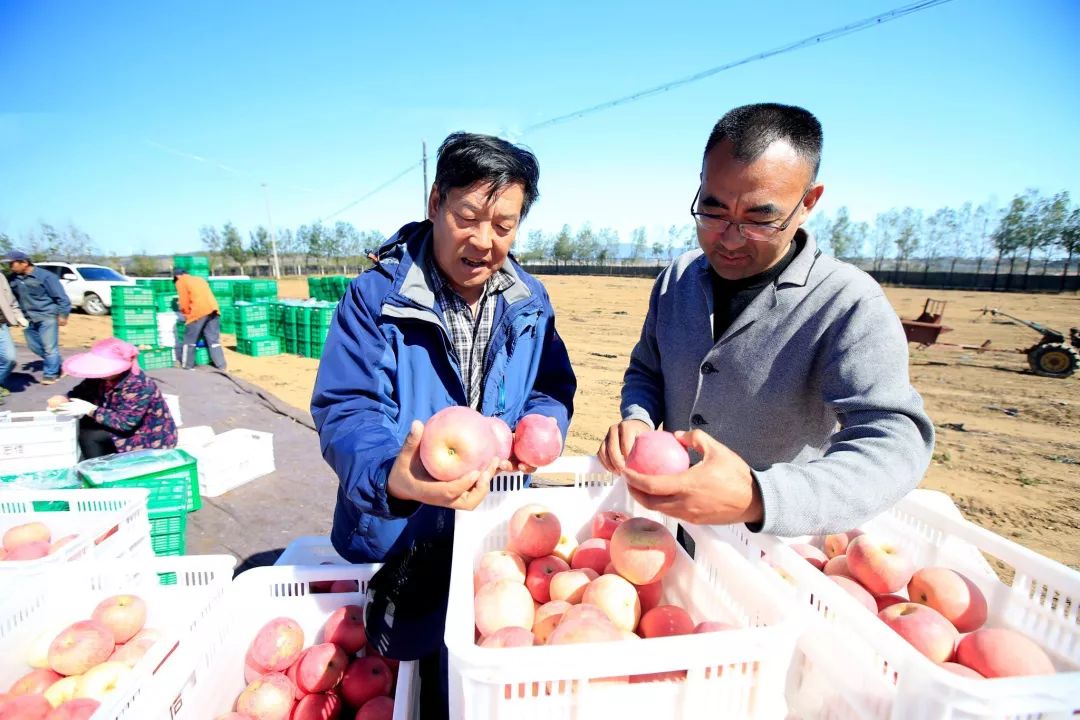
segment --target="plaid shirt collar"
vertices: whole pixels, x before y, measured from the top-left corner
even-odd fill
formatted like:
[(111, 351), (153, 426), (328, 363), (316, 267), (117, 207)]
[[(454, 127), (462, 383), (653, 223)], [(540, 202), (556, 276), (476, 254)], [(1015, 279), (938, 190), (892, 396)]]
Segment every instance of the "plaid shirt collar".
[(481, 297), (476, 306), (475, 314), (466, 301), (452, 287), (431, 256), (428, 263), (428, 272), (436, 302), (441, 310), (450, 337), (470, 406), (477, 410), (480, 404), (486, 358), (493, 324), (495, 304), (494, 296), (510, 288), (516, 282), (510, 274), (499, 268), (485, 284)]

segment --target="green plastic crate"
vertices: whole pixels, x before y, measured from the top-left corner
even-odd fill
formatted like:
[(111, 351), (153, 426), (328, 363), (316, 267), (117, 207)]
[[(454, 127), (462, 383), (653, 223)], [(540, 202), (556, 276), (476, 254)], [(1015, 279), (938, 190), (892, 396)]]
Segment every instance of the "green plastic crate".
[(83, 481), (90, 487), (125, 488), (135, 487), (146, 488), (149, 492), (146, 506), (151, 513), (176, 514), (198, 510), (202, 505), (199, 489), (196, 459), (181, 449), (163, 450), (140, 450), (97, 458), (79, 463), (77, 469)]
[(257, 322), (268, 321), (270, 316), (270, 310), (268, 305), (251, 303), (242, 301), (234, 304), (234, 317), (238, 324)]
[(117, 338), (125, 341), (138, 347), (154, 347), (158, 346), (157, 330), (155, 326), (147, 327), (137, 327), (113, 326), (113, 335)]
[(112, 322), (114, 327), (135, 327), (156, 326), (156, 311), (152, 305), (145, 307), (122, 307), (114, 306), (112, 309)]
[(113, 308), (153, 307), (155, 295), (150, 287), (135, 286), (113, 286), (111, 290), (111, 304)]
[(237, 351), (248, 356), (259, 357), (272, 356), (281, 354), (281, 342), (277, 338), (265, 337), (260, 338), (244, 339), (238, 340)]
[(298, 350), (297, 345), (297, 341), (295, 337), (290, 338), (286, 337), (283, 343), (285, 351), (288, 354), (296, 355)]
[(197, 347), (195, 353), (195, 364), (198, 366), (207, 366), (211, 364), (209, 352), (207, 348), (203, 347)]
[(238, 339), (247, 340), (252, 340), (270, 337), (270, 324), (265, 321), (242, 324), (237, 322), (236, 329), (236, 334)]
[(325, 343), (319, 342), (312, 342), (309, 346), (307, 357), (314, 359), (320, 359), (323, 352)]
[(34, 471), (0, 476), (0, 486), (18, 489), (49, 490), (70, 489), (82, 488), (83, 484), (74, 468), (67, 467), (55, 469)]
[(173, 265), (175, 269), (182, 269), (190, 271), (201, 269), (209, 270), (209, 257), (202, 255), (195, 255), (179, 254), (173, 256)]
[(154, 296), (154, 306), (157, 312), (167, 312), (171, 311), (176, 312), (179, 310), (178, 300), (178, 296), (175, 294), (168, 295), (162, 294)]
[(151, 545), (156, 556), (185, 555), (185, 543), (187, 516), (186, 512), (177, 513), (149, 512)]
[(329, 328), (317, 325), (310, 326), (309, 338), (309, 342), (313, 344), (324, 344), (329, 334)]
[(175, 349), (170, 347), (163, 347), (154, 349), (141, 351), (138, 359), (140, 367), (144, 370), (166, 369), (174, 367), (175, 361)]

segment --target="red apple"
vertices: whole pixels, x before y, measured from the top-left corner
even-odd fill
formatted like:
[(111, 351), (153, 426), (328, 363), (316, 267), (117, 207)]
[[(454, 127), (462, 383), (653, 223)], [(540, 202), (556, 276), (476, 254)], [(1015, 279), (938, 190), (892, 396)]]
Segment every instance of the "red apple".
[[(268, 674), (272, 671), (262, 667), (253, 661), (251, 657), (251, 650), (249, 649), (245, 655), (244, 664), (244, 681), (249, 684), (259, 679), (263, 676)], [(291, 669), (296, 665), (294, 664), (288, 669)], [(294, 680), (294, 675), (289, 678)]]
[(112, 632), (116, 643), (125, 643), (136, 635), (144, 626), (147, 614), (146, 604), (140, 597), (129, 594), (110, 596), (99, 603), (90, 617), (109, 628)]
[(647, 585), (635, 585), (641, 604), (641, 611), (643, 614), (656, 607), (660, 604), (663, 591), (663, 586), (661, 580)]
[(21, 544), (6, 551), (5, 561), (25, 561), (36, 560), (47, 556), (51, 552), (51, 547), (48, 542), (34, 541)]
[(826, 536), (823, 543), (824, 551), (826, 555), (829, 559), (845, 554), (850, 541), (862, 534), (862, 531), (855, 529), (843, 533), (831, 534)]
[(531, 646), (535, 644), (535, 637), (532, 631), (519, 627), (511, 626), (502, 628), (494, 633), (482, 639), (479, 646), (487, 648), (501, 648)]
[(674, 562), (676, 551), (675, 539), (667, 528), (655, 521), (640, 517), (635, 517), (623, 523), (614, 531), (610, 544), (611, 561), (620, 575), (635, 585), (646, 585), (660, 581)]
[(637, 436), (626, 460), (626, 466), (633, 471), (646, 475), (668, 475), (681, 473), (689, 468), (690, 460), (687, 450), (675, 437), (673, 433), (662, 431), (647, 431)]
[(945, 567), (927, 567), (916, 571), (908, 585), (908, 594), (911, 601), (927, 605), (938, 611), (955, 626), (959, 633), (969, 633), (981, 627), (987, 619), (988, 608), (984, 595), (972, 581), (960, 573)]
[(843, 576), (830, 576), (829, 579), (842, 588), (872, 613), (876, 614), (879, 612), (876, 600), (869, 592), (855, 581)]
[(12, 527), (4, 532), (2, 543), (3, 549), (9, 552), (22, 545), (34, 542), (43, 542), (47, 545), (51, 539), (51, 533), (48, 527), (40, 522), (31, 522)]
[(380, 696), (370, 700), (361, 707), (356, 716), (356, 720), (392, 720), (394, 711), (394, 702), (390, 697)]
[(591, 538), (581, 543), (575, 550), (572, 556), (570, 566), (573, 569), (591, 568), (599, 575), (604, 573), (605, 568), (611, 562), (610, 541), (600, 538)]
[(983, 676), (974, 670), (970, 668), (955, 662), (946, 662), (939, 665), (941, 667), (959, 676), (977, 679), (983, 679)]
[(328, 591), (330, 593), (346, 593), (350, 592), (354, 593), (359, 591), (359, 584), (357, 580), (353, 579), (341, 579), (331, 582)]
[(271, 672), (283, 672), (296, 660), (304, 646), (304, 632), (297, 622), (289, 618), (279, 617), (268, 622), (259, 630), (251, 644), (249, 652), (251, 659), (256, 666), (265, 668)]
[(908, 602), (910, 601), (908, 599), (898, 595), (892, 594), (876, 596), (874, 597), (878, 613), (886, 608), (899, 603)]
[(558, 458), (562, 450), (562, 435), (557, 422), (554, 418), (537, 414), (527, 414), (519, 420), (514, 432), (513, 455), (521, 462), (535, 467), (546, 466)]
[(561, 559), (553, 555), (534, 559), (529, 563), (525, 579), (525, 585), (536, 602), (543, 604), (550, 601), (550, 585), (552, 577), (557, 573), (567, 571), (571, 568)]
[(514, 579), (525, 584), (527, 577), (526, 564), (523, 558), (516, 553), (506, 550), (488, 551), (481, 557), (474, 571), (474, 594), (481, 587), (490, 582), (501, 579)]
[(61, 680), (63, 676), (50, 669), (35, 669), (21, 677), (10, 687), (9, 693), (16, 696), (42, 694), (54, 683)]
[(490, 427), (494, 437), (495, 449), (494, 447), (495, 455), (501, 460), (509, 460), (512, 454), (513, 434), (508, 425), (500, 418), (491, 417), (489, 420)]
[(739, 628), (739, 626), (731, 623), (719, 621), (704, 621), (695, 626), (693, 633), (696, 634), (725, 631)]
[(479, 590), (474, 599), (474, 607), (475, 623), (482, 636), (487, 636), (504, 627), (514, 626), (531, 630), (535, 615), (534, 601), (528, 589), (523, 585), (512, 580), (504, 579), (487, 584)]
[(306, 695), (300, 698), (293, 710), (290, 720), (336, 720), (341, 717), (344, 710), (344, 704), (338, 694), (333, 692)]
[(364, 609), (357, 605), (346, 605), (335, 610), (328, 619), (323, 628), (323, 642), (333, 643), (337, 645), (349, 655), (354, 655), (366, 645), (366, 633), (364, 621)]
[(1055, 674), (1056, 670), (1048, 655), (1031, 639), (1015, 631), (999, 628), (982, 628), (967, 635), (960, 640), (956, 655), (957, 662), (972, 669), (987, 678), (1045, 675)]
[(370, 700), (376, 697), (390, 694), (392, 686), (392, 675), (388, 666), (379, 658), (365, 656), (356, 659), (350, 664), (343, 677), (341, 684), (341, 692), (347, 703), (355, 707), (360, 707)]
[(47, 700), (41, 695), (23, 695), (9, 698), (0, 705), (0, 720), (45, 720), (53, 709)]
[(544, 506), (537, 504), (529, 504), (518, 509), (511, 517), (508, 527), (508, 549), (527, 559), (542, 557), (552, 554), (561, 537), (561, 525), (557, 516)]
[(848, 546), (846, 555), (848, 567), (855, 580), (874, 595), (894, 593), (905, 587), (911, 579), (914, 572), (914, 567), (909, 555), (903, 548), (894, 543), (878, 541), (874, 538), (864, 534), (853, 539)]
[(532, 631), (537, 645), (546, 644), (551, 634), (560, 623), (567, 611), (574, 606), (563, 600), (553, 600), (542, 605), (536, 609)]
[(824, 573), (829, 576), (840, 576), (855, 580), (855, 578), (852, 574), (848, 564), (846, 555), (839, 555), (830, 559), (823, 568)]
[(589, 567), (577, 570), (570, 570), (557, 573), (552, 577), (549, 587), (550, 596), (552, 600), (562, 600), (574, 604), (580, 603), (587, 585), (598, 577), (597, 573)]
[(798, 543), (788, 546), (797, 553), (818, 570), (823, 570), (825, 565), (829, 559), (826, 554), (816, 547), (803, 543)]
[(908, 602), (892, 605), (879, 613), (880, 619), (919, 651), (936, 663), (942, 663), (952, 659), (957, 645), (958, 634), (955, 628), (940, 613), (926, 606)]
[(595, 606), (601, 609), (615, 626), (621, 630), (632, 631), (636, 628), (641, 617), (641, 605), (637, 589), (630, 583), (619, 575), (604, 575), (597, 578), (587, 586), (582, 598), (583, 606)]
[(289, 720), (294, 705), (295, 686), (283, 673), (273, 672), (248, 685), (237, 699), (236, 708), (237, 712), (248, 715), (255, 720)]
[(98, 700), (90, 698), (76, 698), (68, 701), (60, 705), (49, 714), (45, 716), (45, 720), (90, 720), (101, 704)]
[(298, 663), (296, 674), (298, 687), (306, 693), (311, 694), (323, 693), (335, 687), (340, 681), (348, 665), (348, 659), (344, 651), (335, 644), (329, 642), (311, 646), (303, 654)]
[(48, 651), (49, 666), (60, 675), (81, 675), (94, 666), (104, 662), (112, 655), (115, 645), (111, 631), (100, 623), (91, 620), (77, 622), (67, 628), (54, 639)]
[(419, 448), (420, 458), (425, 469), (435, 480), (452, 481), (462, 477), (473, 471), (484, 469), (496, 455), (495, 438), (488, 419), (469, 407), (451, 406), (441, 410), (430, 418), (424, 428)]
[(647, 638), (692, 634), (695, 628), (695, 624), (687, 612), (682, 608), (671, 605), (660, 605), (641, 616), (638, 632), (642, 637)]
[(609, 540), (617, 527), (626, 521), (630, 519), (631, 516), (625, 513), (614, 511), (603, 511), (598, 513), (593, 519), (591, 525), (591, 537)]

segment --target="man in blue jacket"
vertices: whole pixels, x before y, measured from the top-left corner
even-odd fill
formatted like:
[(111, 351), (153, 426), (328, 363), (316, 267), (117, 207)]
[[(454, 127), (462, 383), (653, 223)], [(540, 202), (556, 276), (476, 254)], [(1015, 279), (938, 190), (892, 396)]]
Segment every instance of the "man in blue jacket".
[(10, 285), (29, 324), (24, 333), (26, 342), (31, 351), (43, 358), (43, 384), (53, 384), (59, 379), (61, 372), (61, 356), (58, 349), (59, 327), (66, 325), (71, 309), (71, 303), (60, 281), (54, 273), (35, 267), (27, 254), (20, 251), (10, 251), (4, 259), (10, 266), (12, 273)]
[(435, 482), (421, 465), (417, 449), (425, 421), (445, 406), (470, 406), (488, 416), (501, 417), (511, 428), (527, 413), (553, 416), (566, 438), (576, 384), (564, 343), (555, 330), (553, 307), (544, 288), (508, 255), (519, 227), (538, 194), (538, 165), (532, 153), (495, 137), (454, 132), (441, 145), (425, 221), (405, 225), (379, 249), (377, 265), (353, 281), (336, 314), (321, 360), (311, 405), (324, 456), (340, 480), (331, 541), (338, 552), (353, 563), (383, 562), (390, 595), (388, 627), (371, 631), (395, 636), (377, 644), (384, 653), (406, 659), (434, 653), (421, 663), (427, 689), (445, 687), (445, 666), (432, 676), (441, 645), (455, 509), (474, 509), (485, 497), (491, 477), (500, 469), (496, 463), (451, 482)]

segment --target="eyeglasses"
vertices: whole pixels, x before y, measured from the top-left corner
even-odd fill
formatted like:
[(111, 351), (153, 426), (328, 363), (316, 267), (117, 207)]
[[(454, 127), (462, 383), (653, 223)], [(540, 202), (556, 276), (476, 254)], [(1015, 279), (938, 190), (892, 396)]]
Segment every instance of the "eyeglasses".
[(739, 235), (744, 239), (761, 242), (774, 240), (781, 232), (787, 229), (812, 187), (808, 187), (804, 192), (798, 203), (781, 225), (753, 223), (734, 223), (715, 214), (700, 212), (696, 210), (700, 195), (700, 185), (691, 204), (690, 212), (699, 228), (712, 233), (725, 233), (730, 226), (735, 226)]

